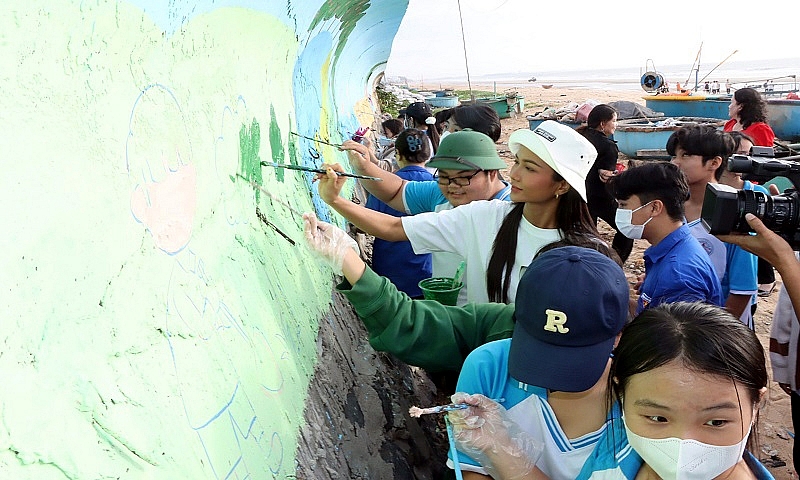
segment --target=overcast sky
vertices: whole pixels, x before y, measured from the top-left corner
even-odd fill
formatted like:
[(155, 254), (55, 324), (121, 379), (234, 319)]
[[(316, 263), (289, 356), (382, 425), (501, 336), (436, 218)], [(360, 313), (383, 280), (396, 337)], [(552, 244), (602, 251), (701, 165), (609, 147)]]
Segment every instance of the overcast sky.
[[(800, 35), (786, 18), (800, 16), (800, 3), (796, 0), (772, 0), (744, 7), (738, 2), (723, 0), (704, 1), (580, 0), (461, 0), (470, 74), (474, 76), (495, 73), (519, 73), (535, 75), (539, 72), (630, 67), (644, 67), (648, 58), (657, 65), (692, 65), (702, 40), (702, 65), (708, 70), (738, 49), (729, 61), (794, 58), (800, 74)], [(461, 77), (466, 78), (457, 0), (409, 0), (409, 6), (394, 42), (386, 72), (389, 77), (401, 75), (411, 79)]]

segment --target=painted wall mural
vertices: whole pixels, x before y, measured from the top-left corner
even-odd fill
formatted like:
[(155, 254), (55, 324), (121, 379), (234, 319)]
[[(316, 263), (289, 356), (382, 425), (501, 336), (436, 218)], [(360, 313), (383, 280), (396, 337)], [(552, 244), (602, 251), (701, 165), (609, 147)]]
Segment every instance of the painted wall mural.
[(311, 165), (345, 159), (335, 148), (305, 137), (338, 143), (359, 127), (356, 105), (368, 105), (365, 92), (388, 58), (392, 40), (407, 7), (407, 0), (73, 0), (6, 0), (0, 13), (0, 86), (3, 220), (6, 230), (0, 250), (0, 379), (0, 478), (28, 479), (245, 479), (291, 477), (309, 380), (315, 368), (318, 324), (331, 306), (332, 274), (303, 247), (301, 211), (315, 209), (323, 217), (330, 216), (306, 173), (262, 168), (261, 161)]

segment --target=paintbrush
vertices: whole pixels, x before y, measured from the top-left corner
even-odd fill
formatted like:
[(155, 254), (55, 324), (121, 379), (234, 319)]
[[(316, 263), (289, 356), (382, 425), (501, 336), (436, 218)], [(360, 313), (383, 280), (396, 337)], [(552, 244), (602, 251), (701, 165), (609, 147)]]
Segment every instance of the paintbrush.
[(270, 192), (263, 187), (252, 180), (250, 180), (238, 173), (235, 176), (249, 183), (253, 188), (258, 190), (265, 194), (272, 200), (278, 203), (294, 214), (299, 215), (302, 219), (303, 213), (299, 211), (293, 207), (289, 204), (282, 200), (276, 195)]
[(312, 141), (317, 142), (338, 148), (342, 146), (341, 144), (337, 144), (331, 143), (327, 141), (299, 134), (295, 132), (290, 131), (289, 133), (296, 136)]
[[(449, 403), (451, 404), (441, 405), (425, 408), (413, 406), (408, 410), (411, 417), (419, 418), (421, 415), (430, 414), (446, 413), (447, 412), (469, 408), (471, 405), (464, 403)], [(494, 399), (493, 401), (500, 403), (506, 400), (502, 398), (500, 399)]]
[[(268, 166), (276, 168), (280, 168), (310, 172), (324, 174), (328, 171), (324, 169), (288, 164), (282, 164), (271, 162), (262, 161), (261, 166)], [(348, 177), (378, 181), (382, 181), (383, 179), (376, 177), (354, 174), (351, 173), (334, 171), (335, 175)]]
[[(235, 176), (249, 183), (253, 188), (258, 190), (268, 196), (272, 200), (281, 205), (294, 214), (303, 217), (303, 213), (293, 207), (252, 180), (250, 180), (238, 173)], [(293, 245), (297, 243), (296, 241), (279, 229), (272, 223), (268, 221), (266, 217), (257, 207), (256, 212), (260, 220), (273, 228)], [(322, 229), (318, 224), (316, 229), (322, 231)]]

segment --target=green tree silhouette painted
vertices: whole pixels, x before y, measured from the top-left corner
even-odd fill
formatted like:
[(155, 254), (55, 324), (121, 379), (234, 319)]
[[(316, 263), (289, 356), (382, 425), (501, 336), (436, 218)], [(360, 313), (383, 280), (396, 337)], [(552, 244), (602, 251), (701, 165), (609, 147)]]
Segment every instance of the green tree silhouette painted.
[(359, 0), (351, 2), (343, 2), (340, 0), (326, 0), (321, 6), (312, 22), (310, 26), (311, 31), (323, 22), (335, 18), (340, 21), (340, 33), (337, 46), (335, 50), (335, 57), (338, 58), (346, 44), (348, 38), (355, 28), (357, 23), (366, 13), (370, 6), (370, 0)]
[[(239, 136), (239, 163), (240, 175), (250, 181), (262, 186), (263, 180), (261, 166), (261, 161), (259, 153), (260, 149), (260, 125), (254, 117), (250, 126), (243, 124), (240, 129)], [(260, 200), (260, 191), (256, 189), (256, 201)]]

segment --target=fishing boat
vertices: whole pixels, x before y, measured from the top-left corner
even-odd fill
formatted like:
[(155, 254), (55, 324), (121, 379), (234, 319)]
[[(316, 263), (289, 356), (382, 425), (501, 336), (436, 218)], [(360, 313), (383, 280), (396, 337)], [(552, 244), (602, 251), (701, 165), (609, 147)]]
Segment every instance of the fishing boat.
[(800, 140), (800, 100), (796, 99), (767, 99), (767, 115), (768, 123), (772, 128), (777, 138), (786, 141), (795, 142)]
[(451, 108), (460, 105), (459, 99), (454, 90), (450, 89), (435, 91), (433, 96), (429, 96), (425, 97), (425, 102), (433, 108)]
[(632, 119), (619, 121), (613, 138), (616, 142), (620, 152), (631, 158), (669, 158), (665, 149), (667, 141), (673, 132), (684, 126), (700, 124), (706, 124), (721, 128), (725, 124), (721, 119), (698, 117), (664, 117), (655, 122), (649, 119)]
[(540, 86), (545, 89), (549, 89), (553, 87), (553, 84), (544, 84)]
[[(662, 112), (668, 117), (701, 117), (725, 120), (729, 119), (728, 108), (730, 101), (730, 96), (680, 96), (658, 95), (656, 96), (645, 96), (646, 106), (656, 111)], [(784, 98), (766, 98), (767, 121), (774, 131), (777, 138), (786, 141), (800, 141), (800, 100)]]
[(504, 94), (497, 94), (495, 84), (495, 93), (490, 96), (480, 97), (469, 100), (465, 100), (460, 103), (465, 105), (476, 104), (484, 104), (490, 106), (498, 113), (499, 118), (510, 118), (513, 113), (521, 113), (524, 109), (524, 96), (520, 95), (516, 90), (512, 89), (505, 90)]
[(643, 97), (646, 107), (656, 111), (661, 112), (668, 117), (698, 117), (720, 119), (726, 120), (729, 118), (728, 109), (730, 102), (730, 96), (716, 95), (718, 96), (672, 94), (658, 94), (656, 95), (647, 95)]
[[(655, 68), (650, 59), (646, 64), (646, 72), (640, 79), (641, 88), (650, 94), (643, 97), (648, 108), (658, 112), (662, 112), (668, 117), (698, 117), (725, 120), (729, 119), (728, 109), (732, 95), (724, 94), (709, 95), (699, 91), (699, 84), (736, 51), (721, 62), (704, 77), (699, 79), (699, 51), (698, 57), (692, 67), (692, 71), (695, 75), (695, 87), (675, 92), (667, 91), (664, 78)], [(747, 83), (732, 83), (738, 88), (746, 87), (757, 89), (767, 100), (767, 120), (779, 140), (794, 141), (800, 139), (800, 101), (783, 98), (774, 98), (795, 94), (798, 90), (797, 78), (795, 74)]]

